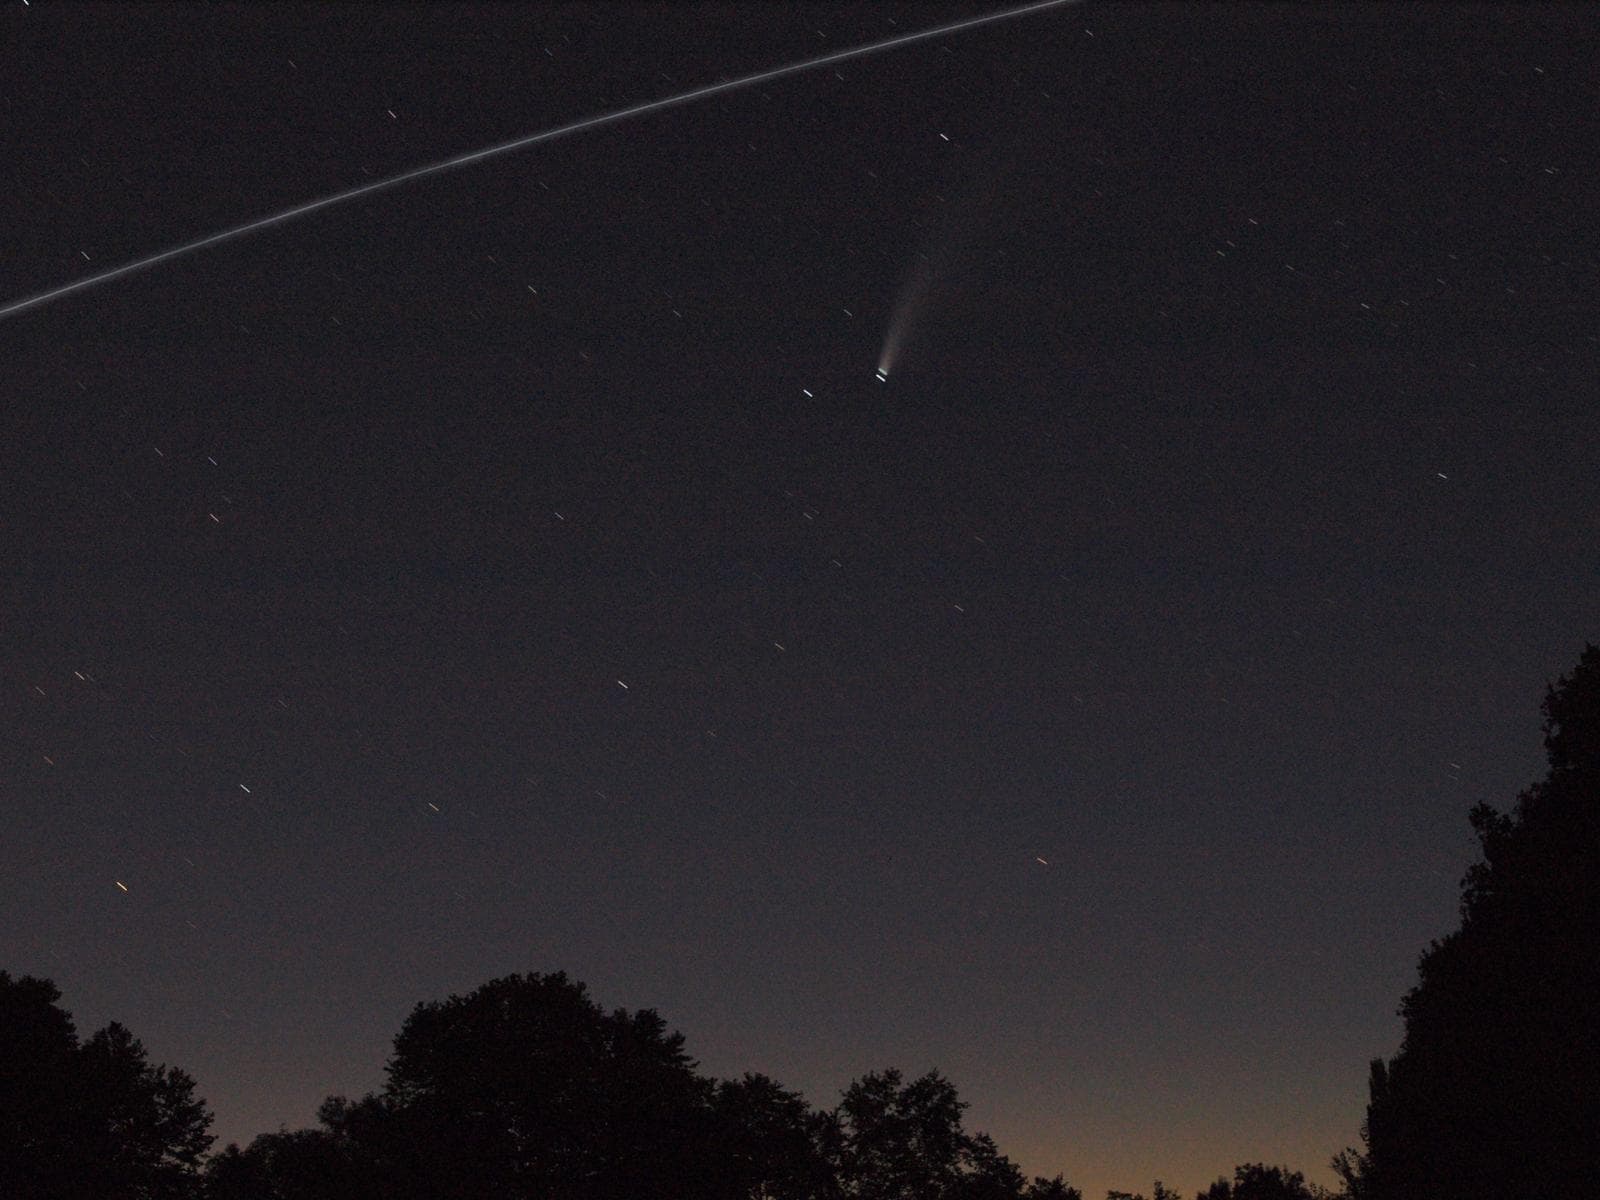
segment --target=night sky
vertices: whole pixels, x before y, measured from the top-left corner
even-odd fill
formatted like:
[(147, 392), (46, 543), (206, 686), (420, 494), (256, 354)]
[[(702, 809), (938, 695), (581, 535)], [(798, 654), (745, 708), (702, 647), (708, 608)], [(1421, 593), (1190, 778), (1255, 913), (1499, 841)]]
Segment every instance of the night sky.
[[(1398, 1048), (1397, 1004), (1428, 941), (1453, 929), (1475, 801), (1505, 807), (1543, 772), (1538, 703), (1597, 631), (1600, 17), (1586, 7), (1082, 5), (1018, 17), (636, 117), (352, 200), (0, 320), (0, 968), (53, 978), (83, 1033), (121, 1019), (159, 1060), (190, 1070), (225, 1142), (310, 1123), (323, 1096), (371, 1091), (410, 1007), (512, 972), (567, 970), (606, 1007), (656, 1007), (709, 1075), (764, 1071), (822, 1108), (867, 1070), (942, 1071), (1005, 1154), (1084, 1189), (1202, 1186), (1242, 1161), (1286, 1162), (1319, 1183), (1362, 1123), (1368, 1059)], [(1004, 7), (929, 3), (468, 6), (68, 6), (35, 0), (0, 15), (0, 305), (359, 184), (621, 107)], [(887, 383), (874, 377), (892, 324), (904, 334)]]

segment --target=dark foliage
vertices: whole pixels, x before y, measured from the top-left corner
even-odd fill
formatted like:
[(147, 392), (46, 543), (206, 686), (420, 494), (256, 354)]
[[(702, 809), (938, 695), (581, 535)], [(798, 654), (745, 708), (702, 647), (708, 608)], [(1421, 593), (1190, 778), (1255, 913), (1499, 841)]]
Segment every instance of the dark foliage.
[[(384, 1090), (356, 1101), (330, 1096), (318, 1111), (318, 1127), (259, 1135), (244, 1148), (231, 1144), (198, 1169), (210, 1142), (210, 1117), (183, 1071), (148, 1065), (142, 1045), (115, 1022), (81, 1044), (51, 982), (0, 974), (0, 1200), (580, 1200), (632, 1200), (1083, 1200), (1061, 1176), (1028, 1180), (985, 1133), (966, 1133), (956, 1087), (934, 1071), (907, 1083), (897, 1070), (868, 1074), (851, 1083), (832, 1112), (813, 1111), (800, 1095), (757, 1073), (726, 1082), (701, 1077), (676, 1034), (651, 1010), (605, 1012), (563, 973), (495, 979), (467, 996), (417, 1005), (397, 1035)], [(1319, 1200), (1324, 1195), (1284, 1169), (1244, 1166), (1197, 1200)], [(1179, 1200), (1157, 1181), (1153, 1200)], [(1111, 1200), (1144, 1200), (1110, 1192)]]
[[(563, 973), (505, 976), (465, 996), (416, 1006), (396, 1037), (383, 1092), (355, 1101), (329, 1097), (314, 1128), (261, 1135), (243, 1149), (231, 1145), (199, 1171), (211, 1119), (184, 1071), (148, 1064), (142, 1044), (116, 1022), (81, 1042), (50, 981), (0, 973), (0, 1197), (53, 1200), (602, 1200), (1082, 1200), (1061, 1177), (1028, 1181), (987, 1135), (965, 1133), (956, 1089), (935, 1071), (908, 1083), (894, 1069), (860, 1077), (825, 1114), (762, 1074), (725, 1082), (705, 1078), (654, 1010), (606, 1012)], [(1348, 1150), (1333, 1160), (1350, 1200), (1488, 1200), (1508, 1196), (1545, 1200), (1600, 1194), (1591, 1142), (1600, 1101), (1600, 700), (1600, 649), (1590, 646), (1544, 701), (1548, 777), (1523, 791), (1510, 816), (1480, 804), (1470, 815), (1483, 855), (1462, 880), (1461, 927), (1421, 955), (1418, 982), (1401, 1003), (1406, 1035), (1394, 1058), (1372, 1062), (1363, 1152)], [(1320, 1200), (1328, 1194), (1287, 1169), (1247, 1163), (1196, 1200)], [(1178, 1200), (1158, 1181), (1154, 1200)], [(1144, 1200), (1112, 1191), (1107, 1200)]]
[(335, 1200), (336, 1196), (356, 1199), (382, 1194), (374, 1188), (370, 1164), (354, 1155), (325, 1129), (276, 1132), (256, 1137), (244, 1151), (231, 1144), (208, 1165), (208, 1196), (215, 1200), (256, 1200), (266, 1196), (311, 1200)]
[(0, 971), (0, 1196), (36, 1194), (41, 1197), (67, 1197), (71, 1180), (64, 1171), (73, 1160), (81, 1131), (73, 1113), (78, 1040), (70, 1016), (57, 1005), (61, 993), (48, 981), (26, 976), (16, 980)]
[[(1167, 1187), (1159, 1180), (1154, 1183), (1150, 1200), (1180, 1200), (1178, 1193), (1174, 1190)], [(1122, 1191), (1112, 1190), (1107, 1192), (1107, 1200), (1146, 1200), (1142, 1193), (1131, 1193)]]
[[(967, 1135), (961, 1126), (964, 1108), (953, 1085), (935, 1071), (906, 1084), (897, 1070), (870, 1073), (851, 1084), (831, 1116), (824, 1143), (842, 1194), (854, 1200), (1013, 1200), (1024, 1192), (1022, 1172), (1001, 1153), (986, 1134)], [(1048, 1181), (1038, 1180), (1035, 1189), (1050, 1189)]]
[(1064, 1177), (1059, 1174), (1053, 1178), (1035, 1177), (1023, 1194), (1024, 1200), (1082, 1200), (1082, 1193), (1065, 1182)]
[(464, 998), (416, 1006), (396, 1039), (383, 1101), (403, 1123), (412, 1152), (409, 1164), (438, 1196), (518, 1196), (607, 1200), (649, 1194), (666, 1198), (699, 1195), (701, 1168), (714, 1138), (711, 1084), (697, 1075), (682, 1042), (653, 1010), (604, 1012), (587, 997), (584, 986), (560, 974), (496, 979)]
[(1462, 880), (1461, 927), (1421, 955), (1418, 983), (1403, 1000), (1404, 1040), (1393, 1059), (1372, 1062), (1363, 1152), (1346, 1151), (1333, 1161), (1355, 1200), (1415, 1200), (1438, 1196), (1474, 1200), (1513, 1196), (1541, 1200), (1600, 1194), (1593, 1135), (1600, 1129), (1600, 895), (1600, 649), (1590, 645), (1571, 674), (1549, 689), (1544, 705), (1548, 777), (1523, 791), (1511, 816), (1479, 804), (1470, 815), (1483, 855)]
[(1326, 1195), (1324, 1190), (1306, 1183), (1301, 1172), (1290, 1172), (1286, 1167), (1268, 1167), (1263, 1164), (1246, 1164), (1236, 1167), (1233, 1181), (1220, 1178), (1205, 1191), (1197, 1194), (1196, 1200), (1318, 1200)]
[(267, 1135), (218, 1155), (209, 1172), (212, 1200), (516, 1200), (615, 1200), (641, 1196), (711, 1200), (825, 1200), (832, 1195), (832, 1177), (819, 1149), (825, 1117), (810, 1110), (801, 1097), (760, 1074), (722, 1083), (700, 1077), (677, 1035), (651, 1010), (605, 1012), (587, 996), (584, 986), (559, 973), (494, 979), (469, 995), (416, 1006), (396, 1039), (384, 1091), (355, 1103), (333, 1096), (319, 1110), (320, 1129)]
[(143, 1046), (122, 1025), (113, 1022), (80, 1045), (70, 1016), (57, 1005), (60, 993), (51, 982), (30, 977), (14, 978), (0, 970), (0, 1196), (40, 1200), (181, 1200), (199, 1195), (199, 1163), (214, 1139), (206, 1132), (212, 1120), (203, 1102), (193, 1097), (194, 1081), (180, 1069), (149, 1065)]
[(385, 1090), (354, 1103), (336, 1096), (323, 1103), (316, 1129), (268, 1134), (215, 1156), (207, 1169), (208, 1200), (637, 1200), (1057, 1200), (1083, 1200), (1061, 1177), (1028, 1182), (987, 1135), (965, 1133), (955, 1087), (934, 1073), (907, 1084), (896, 1071), (867, 1075), (850, 1086), (833, 1112), (815, 1112), (802, 1097), (760, 1074), (722, 1082), (700, 1077), (677, 1035), (651, 1010), (605, 1012), (560, 972), (494, 980), (469, 995), (416, 1006), (396, 1038)]
[(739, 1198), (760, 1196), (768, 1200), (832, 1200), (836, 1195), (833, 1176), (820, 1150), (829, 1118), (812, 1110), (798, 1093), (788, 1091), (763, 1075), (746, 1073), (740, 1080), (719, 1082), (712, 1098), (719, 1143), (715, 1161), (722, 1165), (714, 1195)]

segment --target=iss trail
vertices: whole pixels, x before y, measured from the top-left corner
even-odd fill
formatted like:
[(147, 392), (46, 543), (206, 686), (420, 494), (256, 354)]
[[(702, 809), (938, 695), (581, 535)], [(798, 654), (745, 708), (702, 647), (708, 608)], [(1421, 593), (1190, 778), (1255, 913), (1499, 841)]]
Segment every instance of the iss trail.
[[(317, 199), (269, 215), (0, 306), (0, 320), (188, 254), (274, 226), (350, 200), (575, 133), (810, 70), (1023, 15), (1079, 2), (1075, 0), (1044, 0), (824, 55), (580, 120), (444, 160)], [(887, 370), (880, 366), (879, 381), (887, 379)]]

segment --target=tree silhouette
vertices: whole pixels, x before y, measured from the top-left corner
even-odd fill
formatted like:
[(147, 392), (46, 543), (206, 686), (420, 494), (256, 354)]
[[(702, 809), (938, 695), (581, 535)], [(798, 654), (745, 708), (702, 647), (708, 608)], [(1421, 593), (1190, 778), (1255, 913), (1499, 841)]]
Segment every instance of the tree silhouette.
[(203, 1102), (193, 1097), (194, 1081), (180, 1069), (149, 1065), (143, 1045), (115, 1021), (80, 1045), (70, 1015), (59, 1007), (60, 992), (50, 981), (30, 977), (14, 978), (0, 970), (0, 1196), (47, 1200), (186, 1200), (199, 1194), (199, 1164), (213, 1140), (207, 1131), (212, 1119)]
[(243, 1150), (233, 1143), (211, 1159), (206, 1168), (206, 1200), (410, 1200), (431, 1195), (425, 1174), (416, 1163), (427, 1144), (414, 1142), (402, 1115), (378, 1097), (368, 1096), (355, 1104), (337, 1095), (324, 1101), (317, 1114), (322, 1127), (257, 1135)]
[(16, 980), (0, 970), (0, 1194), (68, 1198), (72, 1181), (67, 1172), (81, 1136), (74, 1113), (77, 1036), (70, 1016), (57, 1005), (60, 993), (50, 981), (26, 976)]
[(1320, 1200), (1328, 1195), (1326, 1190), (1306, 1183), (1302, 1173), (1289, 1171), (1286, 1167), (1270, 1167), (1258, 1163), (1237, 1166), (1232, 1183), (1221, 1177), (1205, 1191), (1197, 1194), (1196, 1200)]
[[(719, 1169), (714, 1085), (697, 1075), (679, 1033), (670, 1033), (654, 1010), (603, 1012), (579, 984), (560, 974), (497, 978), (468, 995), (416, 1006), (396, 1038), (384, 1094), (352, 1109), (325, 1108), (324, 1117), (407, 1186), (437, 1197), (539, 1197), (551, 1200), (619, 1200), (645, 1195), (671, 1198), (703, 1195), (703, 1182), (735, 1173)], [(769, 1107), (782, 1108), (780, 1099), (768, 1094)]]
[(166, 1200), (194, 1195), (200, 1163), (214, 1139), (207, 1131), (212, 1119), (204, 1104), (193, 1097), (194, 1081), (185, 1072), (165, 1065), (150, 1067), (143, 1045), (123, 1026), (113, 1021), (79, 1048), (81, 1101), (90, 1140), (86, 1165), (92, 1165), (93, 1194), (106, 1198), (125, 1196), (148, 1200)]
[(1082, 1200), (1082, 1195), (1079, 1190), (1068, 1185), (1061, 1174), (1051, 1178), (1035, 1177), (1023, 1194), (1025, 1200)]
[(605, 1012), (563, 973), (494, 979), (467, 996), (416, 1005), (395, 1040), (383, 1091), (354, 1102), (334, 1095), (319, 1108), (319, 1128), (259, 1135), (246, 1148), (230, 1145), (206, 1167), (208, 1200), (689, 1200), (1083, 1200), (1060, 1176), (1029, 1183), (986, 1134), (965, 1134), (956, 1089), (934, 1072), (906, 1085), (897, 1070), (866, 1076), (848, 1087), (835, 1111), (823, 1113), (763, 1074), (718, 1081), (699, 1076), (682, 1043), (653, 1010)]
[(207, 1200), (334, 1200), (372, 1195), (365, 1163), (350, 1156), (326, 1130), (307, 1129), (259, 1135), (242, 1151), (233, 1143), (207, 1163)]
[[(619, 1200), (641, 1196), (706, 1200), (842, 1200), (827, 1153), (834, 1120), (766, 1076), (748, 1073), (733, 1082), (704, 1079), (654, 1011), (604, 1013), (579, 984), (559, 974), (495, 979), (468, 996), (415, 1006), (395, 1041), (385, 1090), (354, 1103), (336, 1095), (323, 1102), (318, 1129), (261, 1135), (243, 1149), (232, 1144), (208, 1164), (208, 1200), (499, 1200)], [(991, 1142), (978, 1138), (973, 1145), (973, 1180), (1003, 1172)], [(1081, 1200), (1071, 1191), (1040, 1193), (1036, 1200)], [(973, 1191), (970, 1200), (985, 1200), (991, 1193)]]
[(1458, 1200), (1513, 1196), (1537, 1199), (1600, 1194), (1600, 1175), (1593, 1149), (1600, 1102), (1600, 837), (1600, 650), (1589, 644), (1574, 671), (1549, 689), (1543, 707), (1549, 775), (1520, 794), (1512, 816), (1480, 803), (1470, 815), (1483, 855), (1462, 880), (1461, 928), (1431, 945), (1420, 958), (1418, 982), (1401, 1003), (1405, 1037), (1396, 1056), (1372, 1062), (1363, 1151), (1347, 1150), (1333, 1160), (1353, 1200), (1411, 1200), (1442, 1195)]
[(831, 1200), (836, 1191), (831, 1171), (822, 1150), (828, 1118), (812, 1110), (798, 1093), (787, 1091), (764, 1075), (747, 1073), (740, 1080), (718, 1082), (712, 1099), (718, 1154), (707, 1162), (706, 1195), (746, 1200), (755, 1196), (768, 1200)]
[[(231, 1144), (207, 1164), (205, 1200), (635, 1200), (1080, 1200), (1061, 1175), (1029, 1182), (987, 1134), (966, 1134), (960, 1120), (967, 1105), (936, 1071), (907, 1084), (896, 1070), (866, 1075), (848, 1087), (833, 1112), (820, 1112), (764, 1074), (719, 1081), (699, 1076), (682, 1043), (653, 1010), (603, 1012), (579, 983), (560, 973), (495, 979), (466, 996), (415, 1006), (395, 1040), (384, 1090), (355, 1102), (333, 1095), (318, 1109), (319, 1128), (263, 1134), (244, 1148)], [(1178, 1200), (1158, 1185), (1157, 1200)]]
[[(1180, 1200), (1178, 1193), (1174, 1190), (1167, 1187), (1158, 1179), (1154, 1184), (1150, 1200)], [(1110, 1190), (1107, 1194), (1107, 1200), (1146, 1200), (1142, 1193), (1130, 1193), (1122, 1191)]]
[[(879, 1073), (869, 1073), (850, 1085), (831, 1117), (824, 1143), (841, 1190), (847, 1200), (1013, 1200), (1023, 1194), (1023, 1176), (985, 1134), (967, 1135), (962, 1128), (962, 1113), (968, 1105), (959, 1100), (955, 1087), (935, 1071), (906, 1084), (900, 1072), (892, 1069)], [(1048, 1195), (1052, 1182), (1035, 1180), (1035, 1194)]]

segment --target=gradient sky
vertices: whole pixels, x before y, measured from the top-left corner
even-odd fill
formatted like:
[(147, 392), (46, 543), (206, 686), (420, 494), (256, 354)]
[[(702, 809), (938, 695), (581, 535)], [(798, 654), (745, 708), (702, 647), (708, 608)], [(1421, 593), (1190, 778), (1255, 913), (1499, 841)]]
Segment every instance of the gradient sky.
[[(1597, 34), (1591, 8), (1087, 4), (1016, 19), (593, 130), (312, 215), (0, 321), (0, 968), (55, 979), (84, 1034), (114, 1018), (196, 1078), (223, 1142), (308, 1123), (324, 1095), (371, 1090), (408, 1009), (511, 972), (568, 970), (605, 1006), (656, 1007), (711, 1075), (765, 1071), (824, 1108), (868, 1069), (942, 1070), (1017, 1163), (1084, 1188), (1200, 1187), (1243, 1161), (1285, 1162), (1319, 1181), (1362, 1122), (1368, 1059), (1394, 1051), (1418, 953), (1454, 926), (1475, 801), (1505, 806), (1542, 772), (1538, 703), (1596, 632)], [(10, 4), (1, 18), (0, 304), (338, 190), (593, 114), (1001, 6), (856, 4), (317, 7)], [(917, 303), (890, 382), (873, 378), (899, 296)]]

